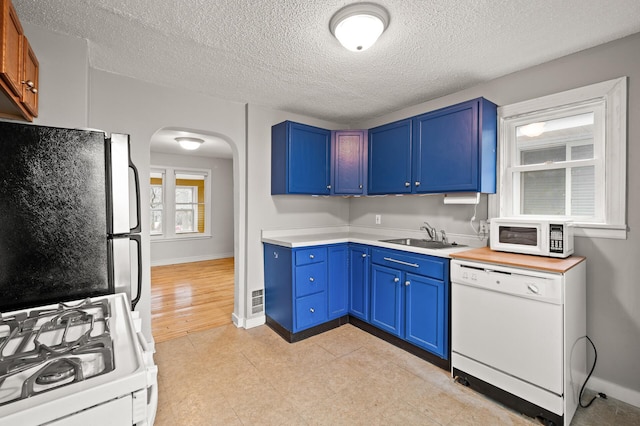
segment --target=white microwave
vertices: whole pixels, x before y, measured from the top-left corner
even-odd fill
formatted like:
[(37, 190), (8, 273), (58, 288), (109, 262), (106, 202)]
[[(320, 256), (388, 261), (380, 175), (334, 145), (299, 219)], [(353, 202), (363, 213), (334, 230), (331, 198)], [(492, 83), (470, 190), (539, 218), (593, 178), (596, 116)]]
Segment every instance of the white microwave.
[(565, 258), (574, 253), (574, 237), (573, 226), (570, 221), (561, 220), (531, 219), (502, 217), (490, 219), (490, 248), (493, 250), (552, 257)]

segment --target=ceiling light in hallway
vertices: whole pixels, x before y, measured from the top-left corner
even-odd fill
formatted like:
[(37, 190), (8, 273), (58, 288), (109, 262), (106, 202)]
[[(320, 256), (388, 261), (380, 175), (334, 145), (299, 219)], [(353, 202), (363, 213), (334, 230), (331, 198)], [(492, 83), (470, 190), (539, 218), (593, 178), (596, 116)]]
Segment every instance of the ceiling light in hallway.
[(197, 138), (191, 137), (176, 137), (175, 139), (180, 145), (183, 149), (188, 150), (195, 150), (199, 148), (200, 146), (204, 141), (205, 140)]

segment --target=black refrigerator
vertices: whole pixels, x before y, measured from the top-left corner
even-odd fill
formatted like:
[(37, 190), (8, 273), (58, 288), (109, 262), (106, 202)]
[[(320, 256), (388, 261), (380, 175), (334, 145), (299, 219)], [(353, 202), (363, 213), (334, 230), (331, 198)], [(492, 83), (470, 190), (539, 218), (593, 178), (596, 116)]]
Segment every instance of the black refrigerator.
[(138, 173), (130, 158), (129, 136), (122, 134), (107, 135), (100, 131), (72, 129), (28, 125), (11, 122), (0, 122), (0, 312), (121, 292), (127, 293), (133, 309), (140, 298), (141, 282), (140, 201)]

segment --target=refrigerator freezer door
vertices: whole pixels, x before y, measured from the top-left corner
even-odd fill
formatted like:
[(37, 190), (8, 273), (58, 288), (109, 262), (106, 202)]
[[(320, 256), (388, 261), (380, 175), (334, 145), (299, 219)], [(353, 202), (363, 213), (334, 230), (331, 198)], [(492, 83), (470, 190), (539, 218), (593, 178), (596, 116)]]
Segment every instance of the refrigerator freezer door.
[(0, 122), (0, 311), (105, 294), (109, 291), (106, 223), (107, 211), (105, 148), (104, 133)]

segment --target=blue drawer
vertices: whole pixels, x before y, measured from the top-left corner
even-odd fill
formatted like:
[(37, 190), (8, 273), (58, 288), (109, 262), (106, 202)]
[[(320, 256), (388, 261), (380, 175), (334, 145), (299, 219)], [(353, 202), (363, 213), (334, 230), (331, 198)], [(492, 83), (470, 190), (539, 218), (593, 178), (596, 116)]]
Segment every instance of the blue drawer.
[(296, 266), (326, 261), (327, 257), (327, 251), (326, 246), (318, 246), (320, 247), (315, 247), (296, 250), (295, 255), (295, 262)]
[(446, 260), (431, 256), (409, 253), (395, 250), (383, 249), (378, 249), (374, 248), (371, 255), (373, 263), (389, 267), (394, 269), (429, 277), (440, 280), (444, 280)]
[(327, 284), (327, 263), (325, 262), (299, 266), (295, 268), (295, 296), (299, 297), (315, 293), (326, 290)]
[(296, 299), (296, 321), (295, 325), (296, 331), (304, 329), (326, 322), (327, 318), (327, 309), (326, 292), (322, 292), (302, 297)]

